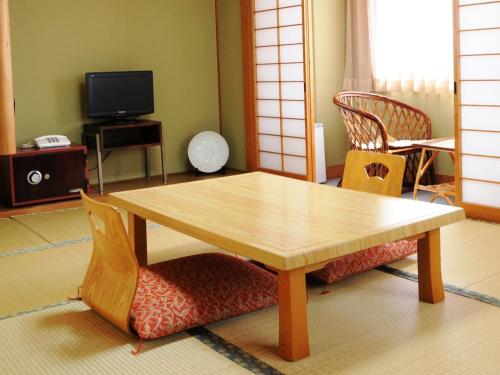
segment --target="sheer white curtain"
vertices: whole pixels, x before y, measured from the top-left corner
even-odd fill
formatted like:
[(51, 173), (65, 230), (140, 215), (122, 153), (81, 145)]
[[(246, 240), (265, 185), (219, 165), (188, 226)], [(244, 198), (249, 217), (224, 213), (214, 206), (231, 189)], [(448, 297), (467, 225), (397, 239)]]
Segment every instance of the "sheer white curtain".
[(370, 20), (370, 29), (372, 48), (372, 55), (376, 91), (409, 91), (430, 93), (449, 92), (453, 91), (453, 16), (452, 0), (369, 0)]
[(343, 90), (363, 91), (372, 92), (374, 89), (373, 68), (371, 58), (371, 47), (369, 29), (369, 19), (368, 0), (347, 0), (346, 23), (346, 54)]

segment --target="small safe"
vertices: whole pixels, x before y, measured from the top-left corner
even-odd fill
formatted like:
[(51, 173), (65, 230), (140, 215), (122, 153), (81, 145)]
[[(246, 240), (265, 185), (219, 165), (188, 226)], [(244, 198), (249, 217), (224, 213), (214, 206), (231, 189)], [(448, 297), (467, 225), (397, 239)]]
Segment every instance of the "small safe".
[(79, 197), (79, 189), (88, 190), (87, 150), (85, 146), (71, 145), (72, 146), (34, 150), (26, 150), (18, 149), (15, 154), (0, 156), (0, 198), (3, 204), (14, 206), (19, 206)]

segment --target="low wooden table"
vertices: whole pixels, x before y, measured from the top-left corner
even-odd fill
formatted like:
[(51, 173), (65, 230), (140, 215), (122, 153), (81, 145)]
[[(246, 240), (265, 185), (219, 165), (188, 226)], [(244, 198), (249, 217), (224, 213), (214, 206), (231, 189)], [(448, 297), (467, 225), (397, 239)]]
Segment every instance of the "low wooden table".
[(109, 194), (109, 202), (128, 211), (129, 235), (140, 264), (145, 265), (147, 260), (146, 218), (150, 220), (217, 246), (260, 262), (277, 271), (279, 292), (279, 355), (293, 362), (310, 355), (307, 320), (306, 273), (319, 269), (335, 258), (377, 245), (406, 238), (418, 238), (419, 297), (421, 301), (436, 303), (444, 299), (440, 261), (440, 227), (466, 218), (463, 209), (371, 194), (301, 181), (259, 172), (206, 180)]
[[(421, 148), (421, 156), (416, 176), (413, 195), (413, 199), (417, 200), (417, 196), (418, 190), (428, 191), (435, 194), (430, 198), (432, 203), (436, 198), (441, 197), (447, 201), (450, 205), (454, 205), (453, 201), (448, 196), (456, 197), (454, 182), (450, 182), (432, 185), (422, 185), (419, 183), (421, 178), (441, 152), (446, 152), (454, 163), (455, 142), (453, 137), (447, 137), (449, 138), (444, 138), (419, 141), (414, 141), (412, 146)], [(427, 151), (431, 151), (431, 157), (425, 162)]]

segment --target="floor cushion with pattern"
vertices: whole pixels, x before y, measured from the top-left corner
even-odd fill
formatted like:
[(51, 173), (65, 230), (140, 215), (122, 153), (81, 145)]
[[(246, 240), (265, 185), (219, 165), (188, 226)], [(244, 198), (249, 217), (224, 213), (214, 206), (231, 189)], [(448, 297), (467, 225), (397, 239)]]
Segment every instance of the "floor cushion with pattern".
[(324, 268), (308, 274), (314, 278), (327, 283), (332, 283), (346, 278), (350, 276), (364, 272), (384, 264), (391, 263), (402, 259), (417, 252), (417, 240), (412, 241), (402, 240), (373, 247), (351, 254), (340, 257), (327, 264)]
[(152, 339), (176, 333), (196, 326), (200, 326), (276, 304), (278, 300), (277, 276), (248, 262), (233, 256), (217, 253), (208, 253), (176, 259), (140, 268), (138, 285), (131, 311), (130, 319), (131, 327), (142, 339)]

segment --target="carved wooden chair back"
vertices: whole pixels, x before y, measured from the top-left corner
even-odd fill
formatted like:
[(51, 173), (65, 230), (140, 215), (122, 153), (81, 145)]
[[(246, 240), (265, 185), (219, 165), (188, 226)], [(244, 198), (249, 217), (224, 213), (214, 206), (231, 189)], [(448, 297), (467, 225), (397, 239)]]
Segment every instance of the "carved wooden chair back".
[(348, 152), (343, 176), (342, 187), (354, 190), (397, 197), (401, 197), (403, 178), (405, 167), (405, 160), (404, 156), (371, 152), (366, 152), (354, 150)]
[(136, 257), (131, 246), (122, 220), (119, 211), (113, 206), (93, 200), (81, 191), (81, 195), (88, 217), (93, 237), (93, 251), (91, 259), (82, 288), (82, 299), (90, 307), (125, 332), (130, 332), (129, 325), (129, 316), (137, 286), (139, 267)]

